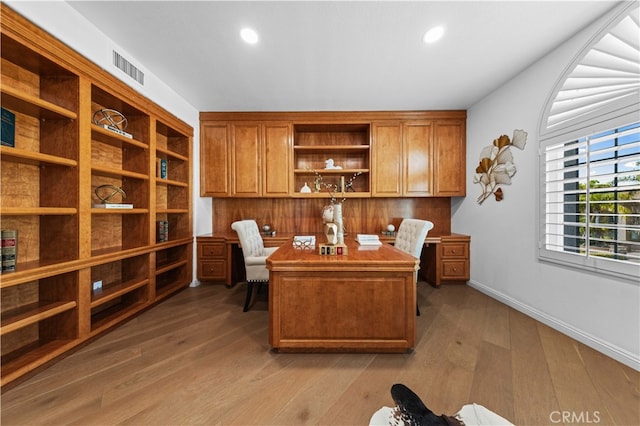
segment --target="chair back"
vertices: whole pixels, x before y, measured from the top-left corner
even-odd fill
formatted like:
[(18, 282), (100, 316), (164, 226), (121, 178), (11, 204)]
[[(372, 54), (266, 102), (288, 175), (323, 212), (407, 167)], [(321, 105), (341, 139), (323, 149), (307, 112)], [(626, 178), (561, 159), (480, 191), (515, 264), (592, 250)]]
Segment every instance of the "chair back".
[(264, 254), (264, 244), (259, 229), (255, 220), (241, 220), (232, 223), (231, 228), (237, 232), (242, 250), (245, 259), (252, 257), (263, 256)]
[(434, 226), (433, 222), (417, 219), (403, 219), (398, 230), (395, 240), (394, 246), (403, 251), (412, 255), (417, 258), (420, 258), (425, 239), (428, 233)]

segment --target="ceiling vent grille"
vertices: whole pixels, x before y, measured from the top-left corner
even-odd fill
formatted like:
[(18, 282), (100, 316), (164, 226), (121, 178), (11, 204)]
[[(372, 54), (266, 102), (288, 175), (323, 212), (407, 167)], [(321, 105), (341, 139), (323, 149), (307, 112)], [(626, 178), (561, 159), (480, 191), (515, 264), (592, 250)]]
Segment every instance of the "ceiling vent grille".
[(132, 78), (142, 85), (144, 85), (144, 73), (132, 64), (121, 55), (114, 50), (113, 53), (113, 64)]

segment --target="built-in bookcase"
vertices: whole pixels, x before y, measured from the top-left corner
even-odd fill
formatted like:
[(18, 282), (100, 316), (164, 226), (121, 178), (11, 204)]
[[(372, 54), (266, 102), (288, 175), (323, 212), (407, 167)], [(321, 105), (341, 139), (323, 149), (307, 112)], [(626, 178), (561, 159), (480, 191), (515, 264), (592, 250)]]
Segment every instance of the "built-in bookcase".
[[(294, 124), (294, 130), (293, 183), (294, 187), (292, 193), (297, 196), (308, 197), (327, 197), (327, 184), (333, 189), (338, 185), (337, 197), (341, 192), (340, 187), (343, 182), (350, 187), (344, 189), (344, 197), (370, 197), (370, 123), (314, 123), (312, 124)], [(329, 159), (333, 160), (335, 169), (325, 169), (325, 162)], [(312, 193), (299, 193), (305, 183), (310, 187)], [(318, 178), (318, 173), (322, 179), (317, 189), (315, 184)]]
[[(16, 271), (0, 274), (2, 386), (18, 379), (92, 337), (109, 329), (188, 285), (192, 280), (192, 233), (191, 160), (192, 128), (39, 29), (2, 4), (0, 14), (2, 107), (14, 115), (14, 146), (1, 146), (0, 227), (18, 231)], [(105, 109), (118, 111), (126, 117), (128, 124), (123, 135), (93, 122), (94, 112)], [(123, 204), (133, 204), (132, 208), (109, 209), (96, 207), (101, 201), (94, 191), (103, 184), (124, 190), (127, 198), (111, 200)], [(156, 228), (158, 220), (168, 222), (168, 239), (157, 241)], [(156, 170), (158, 159), (166, 162), (168, 176), (160, 178)]]

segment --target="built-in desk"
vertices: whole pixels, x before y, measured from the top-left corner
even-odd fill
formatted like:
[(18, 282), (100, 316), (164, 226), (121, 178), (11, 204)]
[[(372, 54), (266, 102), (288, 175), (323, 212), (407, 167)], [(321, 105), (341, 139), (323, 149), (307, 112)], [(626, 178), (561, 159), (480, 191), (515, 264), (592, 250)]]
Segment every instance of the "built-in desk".
[[(422, 254), (419, 271), (421, 278), (432, 285), (437, 287), (444, 283), (466, 283), (470, 277), (470, 262), (469, 258), (470, 242), (470, 236), (459, 234), (428, 235), (425, 241), (425, 245)], [(196, 237), (197, 249), (197, 276), (200, 281), (209, 281), (222, 282), (229, 286), (244, 279), (244, 265), (238, 237), (235, 232), (200, 235)], [(291, 240), (294, 234), (286, 233), (279, 233), (274, 236), (263, 236), (265, 246), (270, 247), (279, 246)], [(384, 242), (392, 244), (395, 240), (394, 235), (381, 235), (380, 239)]]
[(318, 247), (308, 248), (294, 247), (290, 239), (266, 259), (269, 275), (269, 341), (272, 347), (281, 351), (295, 351), (403, 352), (414, 347), (416, 330), (416, 289), (415, 274), (420, 262), (412, 256), (388, 244), (373, 247), (360, 245), (351, 238), (345, 238), (349, 255), (319, 255)]

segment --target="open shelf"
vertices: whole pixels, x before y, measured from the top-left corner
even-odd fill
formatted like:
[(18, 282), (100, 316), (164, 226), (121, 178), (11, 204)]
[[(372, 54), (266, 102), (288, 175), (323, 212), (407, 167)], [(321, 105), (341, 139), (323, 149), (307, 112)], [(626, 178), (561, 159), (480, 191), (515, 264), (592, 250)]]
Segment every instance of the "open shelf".
[[(294, 197), (329, 197), (329, 195), (317, 195), (328, 192), (327, 184), (334, 188), (338, 187), (338, 196), (342, 198), (340, 187), (341, 179), (345, 180), (345, 186), (350, 183), (350, 187), (343, 197), (370, 197), (370, 125), (366, 123), (341, 123), (333, 124), (319, 123), (317, 124), (294, 124), (293, 164), (294, 190)], [(299, 192), (305, 183), (312, 189), (312, 194)], [(333, 160), (333, 168), (326, 168), (328, 160)]]
[(1, 306), (2, 310), (1, 344), (2, 348), (2, 364), (3, 382), (7, 375), (15, 374), (20, 370), (33, 364), (40, 365), (39, 356), (49, 356), (49, 351), (58, 349), (77, 337), (78, 323), (77, 313), (78, 273), (74, 271), (22, 283), (21, 285), (5, 286), (2, 290)]
[(0, 146), (0, 155), (4, 161), (11, 161), (19, 163), (41, 166), (48, 164), (51, 165), (55, 165), (71, 167), (76, 167), (78, 163), (76, 160), (30, 151), (12, 147)]
[[(191, 208), (191, 148), (193, 128), (46, 33), (2, 3), (0, 7), (1, 103), (14, 127), (13, 141), (0, 146), (0, 218), (3, 230), (17, 230), (15, 271), (7, 270), (0, 274), (1, 304), (2, 386), (15, 380), (158, 302), (156, 291), (156, 251), (174, 266), (161, 273), (162, 299), (191, 281), (190, 250), (192, 237)], [(126, 134), (104, 128), (105, 122), (93, 123), (103, 115), (101, 110), (115, 110), (127, 118)], [(171, 224), (170, 241), (156, 245), (153, 228), (156, 218), (166, 220)], [(169, 162), (167, 179), (157, 180), (154, 169), (158, 157)], [(133, 204), (131, 209), (95, 208), (113, 192), (112, 203)], [(94, 290), (94, 281), (102, 281), (102, 288)], [(94, 193), (105, 184), (104, 193)], [(3, 123), (3, 137), (8, 134)]]

